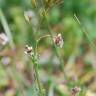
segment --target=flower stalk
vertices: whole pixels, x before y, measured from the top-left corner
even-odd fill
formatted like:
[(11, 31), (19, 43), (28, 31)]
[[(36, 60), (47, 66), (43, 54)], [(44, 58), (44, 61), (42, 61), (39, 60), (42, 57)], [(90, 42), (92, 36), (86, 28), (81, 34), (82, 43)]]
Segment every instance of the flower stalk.
[(41, 96), (43, 96), (43, 92), (42, 89), (39, 78), (38, 69), (37, 70), (38, 66), (37, 61), (34, 59), (32, 59), (33, 63), (34, 70), (35, 72), (35, 76), (38, 87), (40, 95)]
[(37, 85), (39, 90), (40, 96), (43, 96), (43, 93), (42, 88), (40, 84), (38, 70), (37, 57), (37, 50), (35, 53), (34, 51), (32, 47), (33, 46), (30, 46), (26, 45), (25, 50), (25, 54), (27, 54), (30, 58), (31, 56), (31, 60), (32, 60), (35, 73), (35, 77)]

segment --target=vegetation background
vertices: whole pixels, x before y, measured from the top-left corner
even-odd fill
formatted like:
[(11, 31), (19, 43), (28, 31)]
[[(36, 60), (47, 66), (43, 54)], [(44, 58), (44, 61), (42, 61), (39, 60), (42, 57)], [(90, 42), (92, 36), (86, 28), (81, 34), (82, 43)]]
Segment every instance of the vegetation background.
[[(24, 54), (24, 48), (26, 44), (30, 45), (34, 47), (36, 43), (36, 41), (35, 40), (43, 36), (50, 34), (50, 30), (53, 35), (55, 35), (61, 33), (64, 41), (64, 45), (63, 48), (59, 48), (55, 49), (51, 39), (49, 37), (47, 38), (43, 38), (39, 43), (38, 48), (38, 52), (40, 55), (38, 61), (38, 68), (39, 78), (45, 94), (47, 96), (72, 96), (71, 93), (73, 87), (77, 86), (82, 90), (75, 96), (96, 96), (96, 52), (96, 0), (58, 0), (57, 4), (55, 4), (56, 0), (49, 0), (50, 2), (48, 4), (44, 2), (47, 0), (42, 0), (44, 3), (42, 7), (40, 0), (36, 0), (38, 4), (37, 8), (34, 8), (34, 5), (31, 0), (0, 0), (0, 96), (39, 96), (38, 90), (36, 89), (34, 81), (34, 75), (33, 77), (34, 72), (34, 68), (31, 66), (33, 65), (29, 57)], [(33, 21), (30, 23), (26, 21), (24, 16), (24, 12), (30, 10), (35, 14), (33, 18), (32, 17)], [(48, 21), (43, 17), (43, 6), (46, 6), (50, 9), (46, 13), (48, 17)], [(6, 44), (2, 43), (4, 38)], [(6, 37), (3, 36), (2, 33), (6, 34)], [(68, 79), (63, 75), (66, 74)], [(78, 22), (78, 18), (79, 20), (81, 22)], [(58, 53), (59, 57), (57, 55)], [(8, 38), (8, 43), (7, 41)], [(63, 70), (64, 72), (61, 71)]]

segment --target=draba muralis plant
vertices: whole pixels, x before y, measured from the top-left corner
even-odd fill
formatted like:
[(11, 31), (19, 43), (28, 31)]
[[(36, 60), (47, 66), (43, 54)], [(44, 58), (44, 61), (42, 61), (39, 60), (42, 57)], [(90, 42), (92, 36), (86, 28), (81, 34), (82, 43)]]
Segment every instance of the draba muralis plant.
[[(36, 41), (36, 45), (34, 49), (32, 48), (34, 47), (26, 45), (25, 52), (25, 53), (31, 57), (32, 61), (34, 66), (33, 65), (35, 72), (35, 76), (39, 91), (40, 95), (40, 96), (44, 96), (44, 93), (42, 89), (43, 89), (40, 83), (38, 73), (38, 61), (37, 63), (38, 59), (38, 54), (37, 50), (39, 41), (43, 38), (50, 37), (51, 37), (52, 40), (55, 46), (55, 49), (58, 49), (56, 47), (58, 46), (62, 48), (64, 43), (62, 37), (62, 35), (60, 34), (56, 35), (58, 36), (53, 36), (51, 28), (47, 17), (47, 12), (51, 9), (49, 8), (53, 7), (59, 3), (57, 2), (61, 3), (59, 2), (64, 0), (32, 0), (32, 4), (33, 6), (36, 10), (38, 14), (38, 16), (44, 17), (39, 20), (42, 21), (41, 19), (46, 20), (46, 21), (48, 28), (49, 35), (42, 36), (37, 40)], [(31, 25), (31, 22), (34, 26), (34, 23), (37, 23), (33, 21), (35, 21), (36, 20), (34, 14), (34, 12), (30, 10), (28, 12), (27, 10), (24, 14), (25, 16), (25, 18)], [(73, 88), (72, 89), (71, 95), (74, 96), (75, 96), (79, 93), (80, 89), (81, 88), (75, 87)], [(78, 19), (76, 15), (74, 15), (75, 18), (80, 26), (82, 27), (81, 24)], [(39, 29), (38, 27), (35, 31), (38, 32), (38, 28)], [(90, 41), (92, 46), (94, 46), (90, 40), (88, 41)], [(39, 25), (43, 23), (41, 22), (39, 22)], [(60, 59), (60, 63), (62, 64), (61, 60), (62, 61), (61, 59)], [(62, 70), (65, 70), (63, 69), (64, 67), (62, 66)], [(87, 33), (86, 35), (88, 37), (89, 37)], [(59, 56), (57, 57), (61, 58)], [(65, 76), (66, 78), (66, 73)], [(57, 51), (59, 50), (55, 50)], [(69, 81), (68, 83), (70, 83)], [(58, 52), (57, 53), (58, 55)]]
[[(43, 38), (50, 37), (50, 35), (46, 35), (41, 37), (37, 40), (36, 41), (36, 45), (34, 50), (32, 46), (30, 46), (26, 45), (25, 48), (25, 54), (29, 56), (30, 58), (31, 56), (31, 60), (32, 60), (35, 73), (35, 79), (38, 86), (39, 91), (40, 95), (40, 96), (44, 96), (44, 90), (43, 92), (42, 87), (39, 80), (38, 69), (38, 54), (37, 50), (39, 41)], [(54, 35), (53, 40), (56, 45), (57, 46), (61, 48), (62, 48), (64, 43), (63, 44), (63, 40), (61, 34), (59, 34), (55, 36)]]
[[(36, 44), (34, 50), (32, 46), (26, 45), (25, 48), (25, 54), (27, 54), (31, 59), (32, 60), (35, 73), (34, 72), (35, 76), (36, 77), (34, 77), (39, 91), (39, 95), (42, 96), (44, 96), (45, 93), (44, 92), (39, 79), (38, 68), (38, 53), (37, 48), (38, 50), (38, 44), (41, 39), (49, 37), (51, 38), (54, 44), (55, 48), (58, 47), (62, 48), (64, 43), (63, 40), (61, 33), (58, 34), (54, 36), (52, 35), (50, 27), (48, 21), (47, 17), (47, 13), (52, 6), (57, 4), (58, 3), (59, 5), (59, 0), (46, 0), (44, 1), (40, 0), (40, 2), (37, 0), (32, 0), (32, 3), (34, 7), (33, 9), (36, 8), (36, 9), (41, 17), (40, 19), (44, 19), (46, 20), (49, 30), (47, 31), (49, 31), (49, 35), (42, 36), (36, 40)], [(34, 30), (36, 31), (34, 32), (38, 32), (39, 28), (39, 27), (40, 26), (36, 27), (37, 24), (38, 26), (36, 19), (36, 17), (33, 11), (32, 10), (26, 11), (25, 10), (24, 15), (26, 20), (29, 24), (33, 24), (33, 27), (35, 25), (35, 28), (36, 28), (38, 28)], [(41, 6), (38, 10), (39, 2), (42, 6), (42, 8)], [(41, 25), (42, 21), (44, 20), (40, 20), (41, 22), (38, 22), (40, 23), (39, 25)], [(43, 18), (42, 17), (43, 15)], [(34, 23), (36, 23), (36, 24), (35, 24)]]

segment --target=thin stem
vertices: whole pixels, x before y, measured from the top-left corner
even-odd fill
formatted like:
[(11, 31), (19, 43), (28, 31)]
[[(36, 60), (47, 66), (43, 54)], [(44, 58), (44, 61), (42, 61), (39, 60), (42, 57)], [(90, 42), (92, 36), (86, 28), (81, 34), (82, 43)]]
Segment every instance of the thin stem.
[(40, 96), (43, 96), (42, 88), (40, 84), (38, 71), (37, 66), (38, 68), (37, 64), (38, 65), (36, 61), (33, 60), (35, 73), (36, 77), (35, 75), (37, 83), (40, 93)]
[[(54, 45), (54, 49), (55, 47), (56, 54), (60, 61), (61, 65), (61, 69), (64, 74), (65, 79), (68, 80), (68, 78), (64, 70), (64, 63), (62, 59), (60, 58), (56, 45), (53, 43)], [(53, 41), (53, 37), (50, 25), (46, 14), (45, 13), (45, 17), (47, 24), (49, 32), (49, 33), (51, 37), (52, 42), (55, 42)]]
[[(50, 25), (47, 17), (45, 5), (44, 7), (43, 2), (44, 1), (40, 0), (42, 5), (44, 9), (44, 16), (46, 20), (47, 25), (49, 30), (48, 31), (50, 35), (52, 41), (54, 42), (53, 39), (53, 35), (52, 34)], [(61, 68), (64, 74), (64, 76), (68, 81), (68, 78), (64, 70), (64, 64), (63, 66), (64, 63), (62, 59), (60, 57), (55, 44), (53, 42), (55, 50), (58, 58), (59, 58), (61, 64)]]
[(82, 32), (84, 32), (90, 43), (92, 50), (93, 48), (96, 49), (96, 45), (92, 42), (89, 36), (88, 31), (84, 26), (83, 28), (83, 23), (82, 25), (79, 19), (76, 15), (75, 13), (74, 16), (74, 17), (81, 28), (82, 30)]
[(50, 35), (44, 35), (46, 36), (42, 36), (38, 39), (37, 39), (36, 43), (36, 47), (35, 54), (37, 51), (38, 47), (38, 43), (39, 43), (41, 39), (48, 37), (50, 37)]
[[(36, 55), (37, 57), (37, 51), (38, 41), (39, 43), (40, 39), (37, 40), (35, 39), (36, 42), (35, 53), (33, 58), (31, 57), (32, 60), (35, 73), (35, 78), (39, 89), (40, 95), (41, 96), (43, 96), (43, 92), (42, 89), (39, 78), (38, 69), (37, 70), (38, 66), (37, 61), (35, 58)], [(42, 24), (43, 18), (42, 20), (41, 18), (40, 23), (35, 32), (36, 33), (37, 32), (38, 34), (38, 30), (40, 29), (41, 22)], [(37, 7), (38, 7), (38, 6), (37, 5)]]
[(44, 35), (46, 36), (42, 36), (36, 41), (38, 42), (42, 39), (48, 37), (50, 37), (50, 35)]

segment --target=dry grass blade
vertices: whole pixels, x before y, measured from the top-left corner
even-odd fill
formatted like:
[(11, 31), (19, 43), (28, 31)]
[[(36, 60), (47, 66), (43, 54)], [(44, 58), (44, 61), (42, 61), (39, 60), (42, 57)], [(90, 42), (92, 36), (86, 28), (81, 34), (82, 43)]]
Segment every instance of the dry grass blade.
[(83, 25), (80, 21), (76, 14), (74, 14), (74, 17), (79, 25), (82, 31), (86, 36), (88, 39), (90, 43), (90, 46), (95, 52), (96, 46), (92, 41), (90, 38), (90, 36), (89, 36), (87, 28), (83, 26)]

